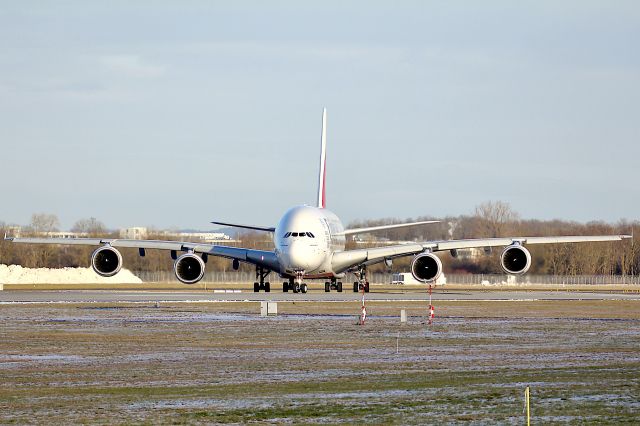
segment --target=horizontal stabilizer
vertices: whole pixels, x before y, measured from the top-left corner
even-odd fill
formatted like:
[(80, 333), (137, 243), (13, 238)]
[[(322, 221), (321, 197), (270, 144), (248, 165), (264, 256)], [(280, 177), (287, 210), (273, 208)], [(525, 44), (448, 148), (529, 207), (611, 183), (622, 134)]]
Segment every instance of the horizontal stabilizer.
[(237, 224), (223, 222), (213, 221), (210, 223), (214, 224), (226, 226), (233, 227), (248, 229), (260, 231), (271, 232), (275, 232), (275, 228), (273, 227), (265, 227), (249, 225)]
[(415, 222), (398, 224), (377, 226), (373, 227), (360, 228), (348, 229), (344, 231), (344, 235), (349, 235), (356, 234), (365, 233), (383, 230), (395, 229), (409, 227), (417, 226), (436, 223), (440, 223), (440, 221), (422, 221), (420, 222)]

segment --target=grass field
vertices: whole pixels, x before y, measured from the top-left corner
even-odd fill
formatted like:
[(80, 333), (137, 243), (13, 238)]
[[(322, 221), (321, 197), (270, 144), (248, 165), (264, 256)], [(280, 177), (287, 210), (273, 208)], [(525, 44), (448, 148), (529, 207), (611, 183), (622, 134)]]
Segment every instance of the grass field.
[[(440, 302), (434, 325), (424, 324), (424, 303), (370, 303), (368, 324), (356, 326), (357, 303), (278, 303), (279, 317), (260, 318), (258, 303), (227, 303), (139, 305), (5, 305), (0, 307), (0, 423), (198, 424), (203, 423), (371, 423), (384, 424), (501, 423), (522, 424), (523, 391), (526, 385), (532, 386), (532, 423), (603, 424), (635, 423), (640, 417), (640, 301), (612, 301), (470, 302)], [(410, 321), (402, 326), (399, 321), (399, 309), (407, 309)]]

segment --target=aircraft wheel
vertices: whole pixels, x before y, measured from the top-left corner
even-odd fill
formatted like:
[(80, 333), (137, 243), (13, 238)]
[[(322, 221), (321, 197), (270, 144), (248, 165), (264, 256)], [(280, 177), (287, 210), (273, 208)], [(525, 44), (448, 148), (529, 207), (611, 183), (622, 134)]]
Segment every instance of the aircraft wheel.
[(297, 283), (293, 285), (293, 292), (295, 293), (299, 293), (300, 291), (300, 284)]
[(359, 291), (359, 286), (358, 282), (354, 282), (353, 285), (353, 292), (356, 293)]
[(325, 282), (325, 292), (330, 292), (330, 284), (329, 282)]
[(308, 289), (308, 287), (306, 283), (302, 283), (304, 284), (301, 284), (300, 289), (301, 293), (307, 293)]
[(260, 288), (260, 286), (258, 282), (254, 282), (254, 292), (259, 292)]
[(370, 289), (370, 287), (369, 282), (366, 282), (365, 285), (365, 293), (369, 293)]
[(343, 291), (342, 282), (338, 282), (337, 285), (337, 292), (341, 292)]
[(270, 292), (270, 282), (266, 282), (264, 285), (264, 288), (265, 292)]
[(289, 283), (287, 282), (283, 282), (283, 292), (288, 292), (289, 288)]

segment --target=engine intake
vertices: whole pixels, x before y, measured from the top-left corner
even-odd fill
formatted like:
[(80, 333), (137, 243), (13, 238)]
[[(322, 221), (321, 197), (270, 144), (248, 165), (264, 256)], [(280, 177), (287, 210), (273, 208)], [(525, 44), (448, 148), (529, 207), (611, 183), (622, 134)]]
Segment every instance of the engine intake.
[(177, 258), (174, 264), (174, 272), (178, 280), (186, 284), (195, 284), (203, 278), (205, 270), (205, 265), (203, 260), (198, 256), (192, 253), (186, 253)]
[(505, 248), (502, 253), (501, 258), (501, 265), (504, 271), (509, 274), (518, 275), (526, 273), (529, 269), (531, 265), (531, 256), (529, 251), (525, 247), (515, 244)]
[(110, 277), (116, 275), (121, 270), (122, 264), (122, 257), (119, 251), (110, 246), (102, 246), (94, 251), (91, 257), (91, 265), (94, 271), (99, 275), (105, 277)]
[(440, 276), (442, 272), (442, 264), (439, 258), (435, 255), (431, 253), (426, 253), (415, 256), (411, 264), (411, 273), (415, 279), (424, 283), (431, 283), (436, 281)]

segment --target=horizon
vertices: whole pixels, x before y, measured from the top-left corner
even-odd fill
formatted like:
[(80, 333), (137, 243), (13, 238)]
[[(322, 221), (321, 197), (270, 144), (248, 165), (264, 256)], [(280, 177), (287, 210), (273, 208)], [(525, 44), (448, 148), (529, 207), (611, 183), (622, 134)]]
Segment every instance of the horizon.
[[(108, 222), (104, 222), (99, 218), (79, 218), (76, 222), (81, 220), (90, 219), (95, 219), (105, 225), (106, 232), (116, 232), (123, 229), (134, 228), (145, 228), (152, 232), (208, 232), (212, 233), (219, 232), (225, 232), (235, 229), (239, 232), (248, 232), (238, 228), (226, 226), (214, 228), (191, 228), (193, 227), (182, 228), (174, 226), (166, 227), (160, 227), (153, 224), (136, 224), (119, 227), (110, 226)], [(552, 222), (557, 221), (585, 226), (593, 224), (604, 224), (610, 226), (618, 226), (624, 224), (634, 227), (640, 223), (640, 219), (635, 219), (621, 218), (613, 221), (597, 220), (597, 219), (582, 221), (558, 218), (547, 219), (527, 217), (521, 217), (518, 211), (513, 211), (518, 217), (515, 219), (506, 221), (509, 223), (528, 222), (536, 221), (545, 222)], [(475, 212), (470, 212), (457, 215), (440, 216), (426, 215), (420, 215), (413, 217), (386, 217), (355, 219), (349, 222), (342, 222), (345, 226), (358, 223), (383, 222), (394, 221), (399, 223), (425, 219), (439, 220), (444, 224), (447, 220), (459, 218), (467, 218), (476, 216)], [(4, 222), (0, 217), (0, 225), (4, 224), (4, 227), (13, 227), (28, 228), (30, 223), (21, 224)], [(70, 232), (75, 222), (66, 228), (61, 225), (56, 232)], [(49, 213), (39, 212), (34, 214), (51, 214)]]

